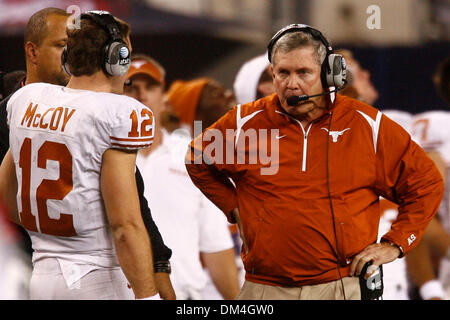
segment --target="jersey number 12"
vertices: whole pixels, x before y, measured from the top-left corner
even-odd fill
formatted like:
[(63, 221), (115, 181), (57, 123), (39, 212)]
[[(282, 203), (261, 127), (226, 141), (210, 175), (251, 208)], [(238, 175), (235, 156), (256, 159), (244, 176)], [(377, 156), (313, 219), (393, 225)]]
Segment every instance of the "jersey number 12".
[[(22, 170), (22, 175), (21, 198), (22, 209), (20, 213), (21, 221), (25, 229), (31, 231), (38, 232), (37, 221), (38, 220), (41, 233), (57, 236), (72, 236), (76, 235), (73, 223), (73, 215), (66, 213), (60, 213), (60, 218), (56, 219), (50, 218), (48, 214), (47, 200), (61, 200), (73, 189), (72, 170), (72, 157), (66, 145), (60, 143), (49, 141), (45, 141), (39, 149), (37, 156), (37, 168), (46, 169), (47, 159), (59, 162), (59, 180), (50, 180), (44, 179), (35, 190), (31, 190), (32, 156), (32, 140), (26, 137), (20, 150), (19, 166)], [(35, 192), (38, 213), (38, 217), (33, 216), (31, 210), (30, 192)]]

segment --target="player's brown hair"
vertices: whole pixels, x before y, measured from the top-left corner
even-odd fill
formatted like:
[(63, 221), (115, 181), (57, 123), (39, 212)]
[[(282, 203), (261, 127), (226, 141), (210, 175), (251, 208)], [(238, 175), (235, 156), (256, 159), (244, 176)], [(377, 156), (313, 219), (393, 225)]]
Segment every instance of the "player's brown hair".
[[(71, 74), (75, 76), (91, 75), (98, 71), (103, 69), (104, 61), (105, 57), (104, 46), (110, 38), (106, 31), (101, 26), (89, 19), (80, 19), (80, 28), (68, 28), (67, 31), (68, 35), (67, 50), (67, 61), (69, 65)], [(122, 20), (115, 17), (117, 23), (121, 33), (123, 42), (126, 42), (130, 32), (130, 25)]]
[(24, 45), (28, 42), (32, 42), (37, 45), (40, 46), (43, 40), (46, 36), (48, 31), (47, 20), (48, 16), (52, 15), (56, 15), (69, 17), (71, 15), (64, 10), (57, 8), (49, 7), (38, 11), (32, 15), (28, 21), (25, 31), (24, 38)]

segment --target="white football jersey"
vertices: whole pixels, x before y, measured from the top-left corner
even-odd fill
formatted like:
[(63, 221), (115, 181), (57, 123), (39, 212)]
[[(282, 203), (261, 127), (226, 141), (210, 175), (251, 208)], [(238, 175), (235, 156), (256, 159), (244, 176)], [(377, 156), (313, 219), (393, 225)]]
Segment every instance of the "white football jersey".
[[(405, 258), (403, 257), (383, 265), (383, 281), (384, 283), (383, 300), (409, 300), (408, 291), (408, 282), (406, 264)], [(392, 222), (396, 220), (398, 213), (397, 205), (383, 198), (380, 202), (381, 217), (380, 218), (378, 233), (378, 242), (380, 241), (382, 236), (386, 234), (391, 228)]]
[(10, 148), (15, 163), (18, 182), (18, 192), (17, 199), (21, 222), (30, 234), (34, 251), (33, 262), (48, 257), (54, 257), (66, 261), (103, 267), (118, 266), (111, 233), (100, 189), (100, 177), (103, 153), (110, 148), (128, 149), (132, 150), (147, 147), (152, 143), (154, 123), (152, 111), (136, 100), (122, 95), (71, 89), (65, 87), (41, 83), (34, 83), (26, 86), (17, 91), (10, 99), (7, 108), (10, 131)]
[(445, 162), (447, 170), (446, 175), (446, 179), (444, 197), (438, 212), (441, 222), (446, 231), (450, 233), (450, 124), (450, 111), (430, 111), (415, 115), (413, 121), (412, 130), (412, 134), (415, 140), (420, 142), (420, 145), (427, 151), (437, 151)]

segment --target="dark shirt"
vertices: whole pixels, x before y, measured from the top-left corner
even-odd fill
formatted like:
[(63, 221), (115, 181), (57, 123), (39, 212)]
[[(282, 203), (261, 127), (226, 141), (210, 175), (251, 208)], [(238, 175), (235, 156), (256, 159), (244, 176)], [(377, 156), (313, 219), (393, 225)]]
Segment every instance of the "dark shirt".
[(9, 149), (9, 129), (7, 125), (7, 112), (6, 110), (7, 104), (12, 94), (23, 86), (25, 78), (17, 83), (12, 92), (0, 102), (0, 164)]
[[(154, 262), (159, 261), (169, 260), (172, 254), (171, 249), (166, 246), (158, 229), (151, 215), (151, 211), (148, 205), (148, 202), (144, 195), (144, 181), (137, 167), (136, 168), (136, 174), (135, 174), (138, 193), (140, 202), (141, 214), (146, 228), (151, 240), (153, 257)], [(20, 81), (17, 85), (12, 94), (11, 94), (0, 102), (0, 162), (2, 161), (9, 148), (9, 129), (7, 125), (7, 114), (6, 109), (7, 103), (13, 93), (22, 87), (24, 81)], [(23, 242), (24, 250), (31, 254), (32, 250), (28, 234), (24, 231), (22, 227), (19, 227), (19, 230), (23, 236)]]

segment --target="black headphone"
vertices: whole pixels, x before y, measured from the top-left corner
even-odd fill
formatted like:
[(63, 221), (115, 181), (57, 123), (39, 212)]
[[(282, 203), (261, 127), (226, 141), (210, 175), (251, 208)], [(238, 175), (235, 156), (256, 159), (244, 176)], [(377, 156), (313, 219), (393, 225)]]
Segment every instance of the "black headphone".
[(268, 58), (271, 63), (272, 56), (272, 50), (278, 40), (287, 33), (298, 32), (305, 32), (311, 34), (314, 39), (322, 42), (326, 49), (326, 56), (321, 66), (321, 79), (323, 88), (334, 87), (341, 87), (345, 85), (346, 77), (346, 65), (345, 60), (342, 55), (333, 53), (333, 50), (329, 43), (319, 30), (313, 28), (307, 25), (301, 24), (290, 24), (280, 30), (273, 36), (268, 45)]
[[(104, 57), (103, 69), (106, 74), (113, 76), (119, 76), (127, 73), (131, 62), (130, 55), (130, 51), (126, 43), (122, 40), (122, 36), (118, 24), (112, 15), (106, 11), (89, 11), (81, 14), (80, 19), (89, 19), (94, 22), (105, 30), (109, 37), (108, 41), (103, 45)], [(63, 50), (61, 59), (63, 70), (69, 75), (71, 75), (68, 63), (67, 62), (67, 45)]]

